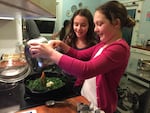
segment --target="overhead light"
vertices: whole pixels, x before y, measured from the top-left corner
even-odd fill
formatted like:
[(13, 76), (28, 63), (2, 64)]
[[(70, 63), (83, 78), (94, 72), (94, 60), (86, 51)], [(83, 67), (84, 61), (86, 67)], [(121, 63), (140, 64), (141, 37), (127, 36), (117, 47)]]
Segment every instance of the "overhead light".
[(14, 20), (14, 18), (12, 17), (0, 17), (0, 20)]

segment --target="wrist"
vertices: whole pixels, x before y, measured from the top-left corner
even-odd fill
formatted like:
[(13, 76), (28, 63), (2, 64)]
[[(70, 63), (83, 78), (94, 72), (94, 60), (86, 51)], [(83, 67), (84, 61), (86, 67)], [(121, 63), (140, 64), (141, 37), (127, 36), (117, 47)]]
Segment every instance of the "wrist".
[(71, 46), (69, 46), (65, 43), (61, 41), (60, 44), (60, 46), (63, 51), (63, 53), (67, 53), (69, 51), (70, 47)]
[(62, 54), (56, 50), (54, 49), (52, 49), (52, 50), (49, 56), (51, 56), (49, 58), (54, 62), (55, 62), (57, 65), (59, 61), (62, 56)]

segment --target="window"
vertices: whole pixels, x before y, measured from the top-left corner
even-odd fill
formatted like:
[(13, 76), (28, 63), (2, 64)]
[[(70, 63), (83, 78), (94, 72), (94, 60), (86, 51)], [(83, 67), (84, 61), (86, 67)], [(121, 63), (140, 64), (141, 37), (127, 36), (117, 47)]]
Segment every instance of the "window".
[(139, 35), (140, 22), (142, 9), (143, 1), (132, 0), (130, 1), (122, 1), (122, 3), (126, 6), (128, 13), (131, 17), (135, 19), (136, 23), (136, 25), (132, 28), (123, 28), (123, 36), (125, 40), (126, 40), (129, 45), (136, 45), (138, 41)]
[[(131, 45), (132, 36), (133, 32), (133, 28), (130, 28), (124, 27), (122, 31), (123, 33), (123, 38), (126, 40), (129, 45)], [(136, 9), (128, 9), (127, 12), (128, 10), (128, 15), (132, 16), (131, 17), (135, 19)]]

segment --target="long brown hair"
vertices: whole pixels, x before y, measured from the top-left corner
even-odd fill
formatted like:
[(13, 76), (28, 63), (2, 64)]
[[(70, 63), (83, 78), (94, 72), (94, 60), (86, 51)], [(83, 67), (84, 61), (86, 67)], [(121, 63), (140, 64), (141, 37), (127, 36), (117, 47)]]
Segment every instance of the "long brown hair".
[(93, 16), (89, 10), (85, 8), (84, 9), (80, 9), (78, 10), (74, 13), (72, 18), (71, 19), (71, 26), (70, 31), (67, 37), (68, 38), (70, 38), (66, 40), (66, 43), (71, 46), (75, 48), (76, 48), (76, 43), (77, 37), (74, 31), (73, 26), (74, 22), (73, 24), (74, 21), (74, 18), (78, 15), (86, 17), (88, 21), (89, 25), (88, 31), (87, 32), (86, 39), (88, 47), (95, 45), (98, 41), (97, 37), (96, 39), (96, 34), (94, 33), (94, 29)]

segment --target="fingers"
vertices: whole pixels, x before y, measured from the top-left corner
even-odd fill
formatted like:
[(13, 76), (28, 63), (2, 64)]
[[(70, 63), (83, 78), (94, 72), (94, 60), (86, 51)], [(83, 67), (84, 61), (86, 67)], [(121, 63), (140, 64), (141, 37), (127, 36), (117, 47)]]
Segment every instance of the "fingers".
[(52, 47), (54, 49), (58, 48), (60, 45), (61, 41), (59, 40), (50, 40), (48, 43), (50, 47)]
[(48, 43), (50, 47), (54, 49), (55, 48), (57, 47), (57, 42), (53, 40), (50, 40)]
[(44, 57), (42, 58), (48, 57), (49, 51), (50, 53), (52, 48), (46, 43), (47, 44), (43, 43), (39, 43), (41, 44), (31, 44), (29, 50), (31, 54), (32, 57)]
[(34, 48), (35, 47), (30, 47), (29, 50), (32, 57), (38, 57), (39, 55), (39, 50)]
[(41, 44), (39, 43), (30, 43), (30, 47), (29, 50), (32, 57), (38, 57), (40, 54)]

